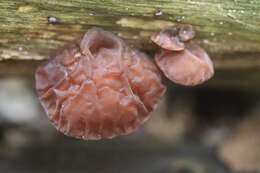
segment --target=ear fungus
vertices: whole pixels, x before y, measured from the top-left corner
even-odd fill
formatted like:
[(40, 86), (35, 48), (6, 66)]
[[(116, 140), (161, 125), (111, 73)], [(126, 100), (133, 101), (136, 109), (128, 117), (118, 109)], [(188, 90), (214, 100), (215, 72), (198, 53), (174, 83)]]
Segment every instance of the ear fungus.
[(49, 61), (44, 63), (37, 68), (36, 75), (36, 88), (42, 105), (49, 119), (57, 129), (67, 135), (84, 139), (91, 139), (110, 138), (121, 135), (125, 135), (135, 130), (142, 123), (149, 118), (149, 113), (154, 110), (156, 106), (167, 88), (162, 84), (160, 72), (152, 61), (145, 54), (135, 50), (131, 50), (121, 39), (113, 34), (98, 28), (94, 28), (89, 30), (81, 40), (80, 45), (65, 50), (59, 55)]
[(192, 40), (195, 36), (195, 32), (192, 26), (193, 25), (187, 24), (181, 27), (180, 28), (178, 33), (180, 40), (180, 41), (185, 42)]
[(169, 51), (163, 50), (155, 56), (155, 60), (160, 69), (162, 70), (166, 77), (176, 83), (188, 86), (191, 86), (200, 84), (212, 77), (214, 73), (214, 70), (212, 62), (209, 57), (205, 50), (201, 48), (197, 45), (193, 43), (193, 44), (186, 45), (186, 48), (182, 51), (174, 52), (176, 51)]
[[(178, 35), (175, 34), (171, 35), (165, 35), (164, 30), (158, 33), (156, 37), (160, 42), (154, 40), (154, 35), (151, 39), (162, 48), (160, 52), (155, 55), (155, 61), (161, 70), (167, 78), (176, 83), (187, 86), (192, 86), (200, 84), (211, 78), (214, 74), (214, 67), (212, 62), (205, 50), (195, 43), (187, 42), (194, 38), (195, 32), (191, 25), (185, 25), (177, 31)], [(176, 37), (181, 41), (184, 46), (182, 50), (178, 49), (168, 49), (168, 47), (175, 47), (176, 44), (173, 42), (169, 42), (169, 39), (172, 39), (172, 37)], [(167, 45), (167, 49), (165, 48), (165, 44)]]
[(184, 43), (181, 42), (178, 35), (178, 31), (177, 28), (173, 27), (169, 28), (167, 28), (162, 30), (158, 32), (153, 35), (152, 34), (151, 40), (160, 47), (167, 50), (178, 51), (184, 50), (185, 46), (184, 47)]

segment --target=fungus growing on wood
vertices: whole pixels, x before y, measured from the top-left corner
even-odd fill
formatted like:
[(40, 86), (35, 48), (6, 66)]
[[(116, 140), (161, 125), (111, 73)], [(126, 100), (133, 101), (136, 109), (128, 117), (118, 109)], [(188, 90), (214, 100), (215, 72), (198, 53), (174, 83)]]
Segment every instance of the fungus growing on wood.
[(98, 28), (93, 28), (88, 31), (82, 39), (79, 46), (75, 46), (64, 50), (61, 54), (39, 66), (36, 72), (36, 88), (42, 105), (50, 120), (57, 129), (67, 135), (84, 139), (93, 139), (110, 138), (121, 135), (125, 135), (135, 130), (142, 123), (149, 118), (149, 113), (154, 110), (160, 100), (166, 89), (161, 80), (161, 75), (155, 64), (149, 59), (147, 55), (136, 50), (132, 50), (118, 37), (111, 33)]
[(185, 42), (192, 40), (195, 36), (195, 32), (192, 26), (193, 25), (187, 24), (181, 27), (180, 28), (178, 34), (178, 35), (180, 39), (180, 41)]
[(207, 80), (213, 76), (214, 72), (213, 64), (205, 50), (200, 47), (196, 44), (195, 43), (191, 43), (185, 46), (187, 47), (182, 51), (169, 51), (163, 50), (155, 56), (155, 60), (160, 69), (162, 70), (166, 77), (176, 83), (188, 86), (191, 86), (200, 84)]
[[(155, 35), (151, 37), (151, 40), (161, 47), (160, 52), (155, 55), (155, 60), (157, 64), (167, 78), (176, 83), (188, 86), (198, 85), (211, 78), (214, 74), (214, 67), (212, 62), (205, 50), (198, 45), (194, 43), (188, 42), (195, 37), (195, 32), (191, 25), (185, 25), (178, 29), (174, 27), (165, 29)], [(176, 48), (176, 43), (183, 46)], [(167, 31), (176, 31), (174, 32), (165, 32)], [(172, 40), (179, 40), (177, 42)]]
[(183, 50), (185, 48), (184, 43), (180, 41), (178, 34), (178, 29), (175, 27), (170, 27), (172, 28), (168, 28), (161, 30), (162, 31), (155, 33), (156, 34), (152, 35), (151, 40), (155, 43), (162, 48), (167, 50), (178, 51)]

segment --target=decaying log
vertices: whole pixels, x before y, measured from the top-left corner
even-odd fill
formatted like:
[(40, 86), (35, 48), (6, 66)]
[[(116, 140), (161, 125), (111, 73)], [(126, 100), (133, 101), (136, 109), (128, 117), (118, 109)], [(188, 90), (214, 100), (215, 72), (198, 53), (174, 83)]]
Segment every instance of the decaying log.
[[(86, 0), (75, 0), (71, 1), (63, 0), (21, 0), (17, 1), (9, 0), (1, 0), (0, 5), (0, 75), (15, 74), (32, 74), (35, 68), (35, 61), (47, 59), (54, 55), (56, 51), (80, 37), (89, 28), (95, 26), (104, 28), (105, 30), (112, 31), (128, 41), (130, 45), (152, 53), (156, 50), (156, 46), (152, 44), (149, 38), (153, 32), (165, 27), (189, 23), (195, 27), (197, 35), (195, 41), (201, 44), (209, 53), (213, 59), (217, 70), (223, 71), (223, 73), (231, 71), (233, 72), (227, 76), (217, 72), (217, 77), (209, 83), (209, 85), (218, 86), (235, 86), (242, 81), (249, 82), (254, 87), (256, 83), (260, 88), (260, 82), (256, 82), (255, 74), (259, 74), (257, 69), (260, 67), (260, 0), (227, 0), (223, 1), (207, 0), (116, 0), (102, 0), (98, 1)], [(254, 74), (253, 78), (250, 74)]]

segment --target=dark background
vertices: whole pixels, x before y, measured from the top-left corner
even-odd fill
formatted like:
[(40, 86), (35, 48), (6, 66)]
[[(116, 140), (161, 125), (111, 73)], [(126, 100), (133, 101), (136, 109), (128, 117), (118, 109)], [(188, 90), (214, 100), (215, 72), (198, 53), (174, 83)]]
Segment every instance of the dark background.
[(68, 137), (57, 131), (49, 122), (38, 101), (34, 87), (34, 82), (31, 78), (11, 77), (0, 78), (0, 172), (9, 173), (28, 173), (32, 172), (55, 173), (152, 173), (217, 173), (240, 172), (257, 172), (260, 168), (260, 151), (259, 147), (260, 141), (259, 128), (260, 118), (259, 107), (259, 93), (254, 90), (244, 89), (214, 88), (201, 86), (197, 87), (181, 87), (168, 82), (169, 90), (156, 111), (152, 113), (151, 118), (135, 132), (127, 136), (95, 141), (85, 141)]

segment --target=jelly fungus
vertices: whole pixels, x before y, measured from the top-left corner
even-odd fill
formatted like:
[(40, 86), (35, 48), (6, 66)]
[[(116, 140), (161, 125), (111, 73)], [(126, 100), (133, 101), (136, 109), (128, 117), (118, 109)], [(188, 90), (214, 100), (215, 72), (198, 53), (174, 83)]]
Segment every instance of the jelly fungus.
[(179, 30), (179, 37), (182, 42), (185, 42), (190, 40), (194, 38), (195, 36), (195, 31), (193, 29), (192, 25), (187, 24), (187, 25), (182, 26)]
[(155, 56), (155, 60), (160, 69), (162, 70), (166, 77), (176, 83), (188, 86), (191, 86), (200, 84), (212, 77), (214, 73), (214, 69), (213, 64), (211, 60), (205, 50), (198, 46), (197, 44), (193, 43), (189, 43), (183, 51), (171, 51), (163, 50)]
[(179, 51), (184, 49), (184, 43), (181, 42), (178, 35), (178, 29), (174, 27), (170, 27), (172, 28), (167, 28), (162, 30), (159, 32), (152, 35), (151, 40), (159, 46), (164, 49), (175, 51)]
[[(177, 33), (171, 34), (166, 34), (166, 30), (162, 30), (159, 34), (156, 34), (156, 40), (153, 35), (151, 39), (158, 45), (162, 48), (160, 52), (155, 55), (155, 60), (157, 64), (166, 77), (174, 82), (182, 85), (191, 86), (200, 84), (209, 79), (214, 75), (214, 67), (212, 62), (205, 50), (198, 45), (194, 43), (188, 42), (195, 37), (195, 32), (191, 25), (183, 25), (179, 30), (175, 29)], [(173, 36), (179, 40), (183, 45), (182, 49), (173, 49), (171, 48), (176, 47), (176, 42), (171, 41)], [(169, 28), (166, 29), (169, 30)]]
[(149, 59), (148, 55), (138, 51), (130, 49), (123, 40), (111, 33), (98, 28), (94, 28), (89, 30), (81, 40), (80, 44), (66, 49), (60, 54), (39, 66), (36, 71), (36, 87), (40, 101), (48, 117), (54, 126), (60, 131), (67, 135), (78, 138), (87, 139), (93, 139), (110, 138), (121, 135), (125, 135), (135, 130), (142, 123), (149, 118), (149, 113), (154, 110), (156, 106), (167, 88), (162, 84), (160, 72), (155, 64)]

